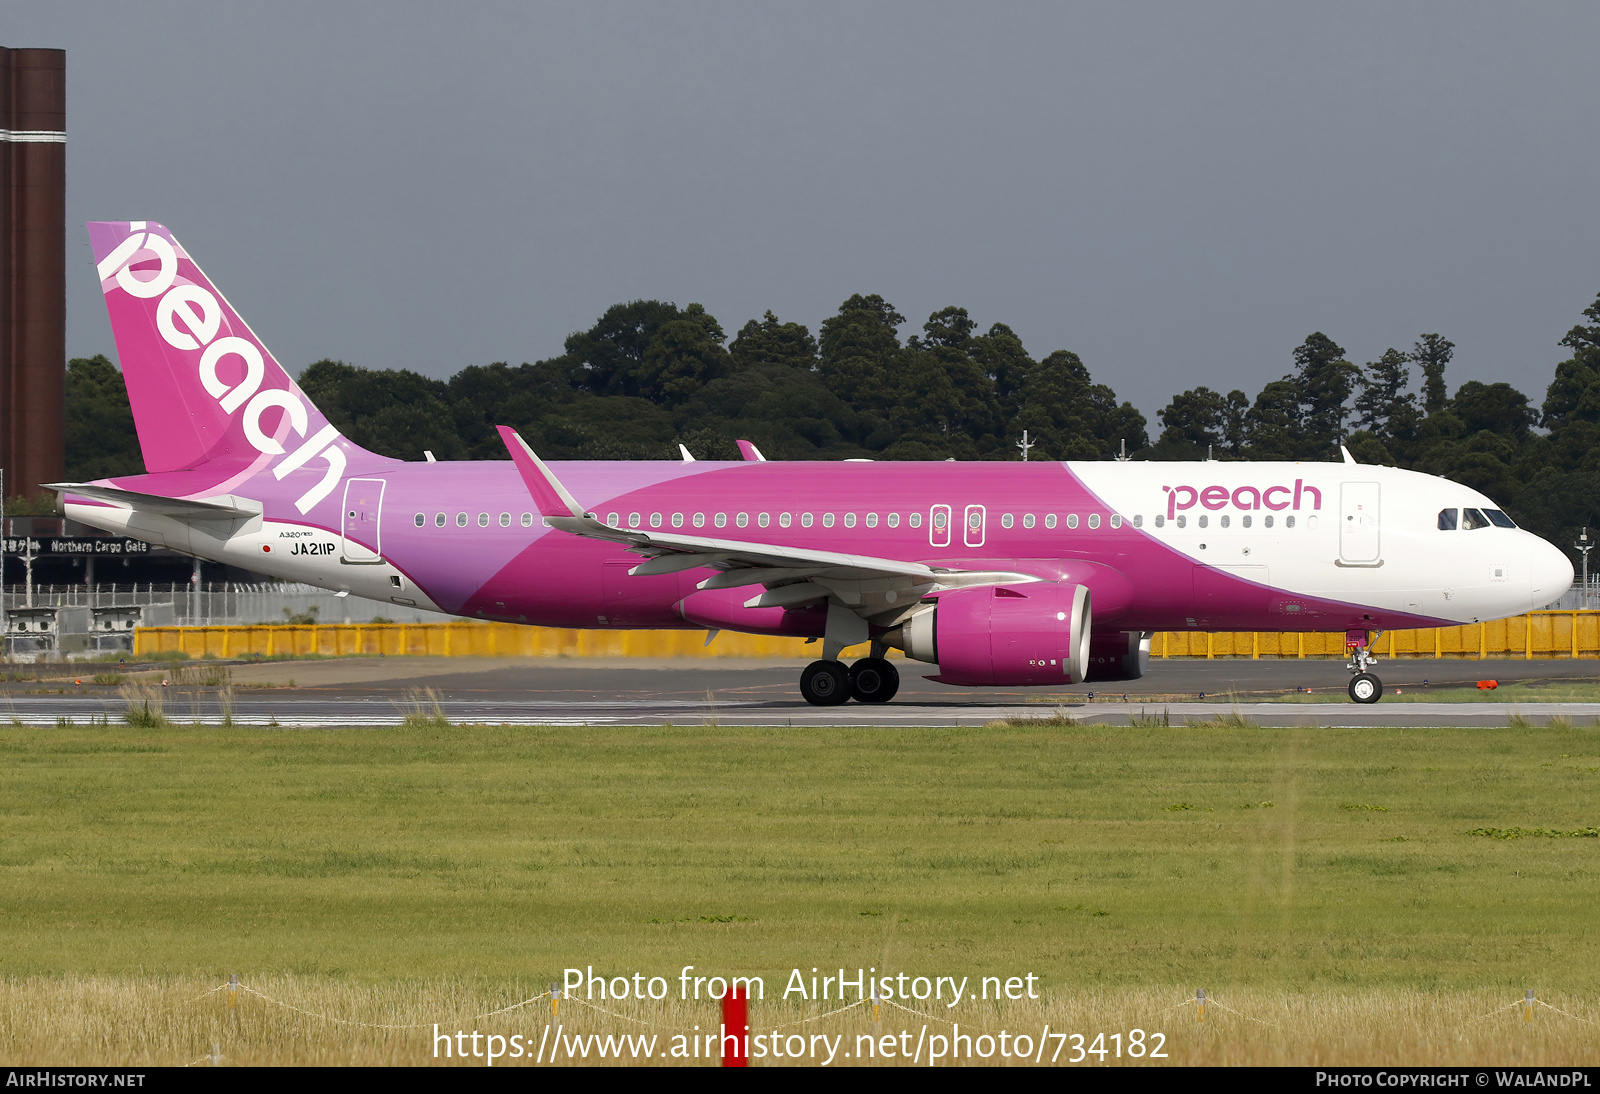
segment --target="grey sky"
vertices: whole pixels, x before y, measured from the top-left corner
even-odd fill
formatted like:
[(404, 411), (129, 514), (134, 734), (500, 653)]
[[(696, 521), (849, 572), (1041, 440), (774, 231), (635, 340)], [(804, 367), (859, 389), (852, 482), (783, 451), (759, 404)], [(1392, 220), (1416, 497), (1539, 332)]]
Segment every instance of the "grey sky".
[(729, 332), (767, 309), (815, 328), (850, 292), (882, 293), (918, 328), (929, 312), (951, 303), (1014, 328), (1035, 357), (1065, 347), (1152, 418), (1174, 392), (1198, 384), (1255, 391), (1289, 369), (1291, 348), (1320, 328), (1362, 362), (1435, 330), (1459, 344), (1451, 381), (1509, 379), (1539, 402), (1560, 352), (1555, 343), (1600, 289), (1600, 142), (1595, 141), (1600, 4), (905, 4), (108, 3), (0, 2), (0, 44), (68, 50), (69, 268), (69, 355), (112, 351), (81, 222), (144, 217), (166, 222), (289, 368), (323, 357), (447, 376), (464, 365), (546, 358), (612, 303), (639, 297), (703, 303)]

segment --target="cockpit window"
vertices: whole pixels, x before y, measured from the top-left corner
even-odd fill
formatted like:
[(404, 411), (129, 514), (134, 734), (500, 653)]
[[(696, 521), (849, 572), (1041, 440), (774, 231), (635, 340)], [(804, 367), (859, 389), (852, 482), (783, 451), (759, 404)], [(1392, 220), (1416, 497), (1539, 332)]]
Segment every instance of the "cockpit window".
[(1437, 520), (1437, 528), (1440, 530), (1455, 530), (1457, 527), (1457, 515), (1458, 511), (1454, 508), (1448, 508), (1440, 511)]
[(1490, 522), (1479, 509), (1472, 508), (1463, 508), (1463, 527), (1467, 530), (1474, 530), (1489, 527)]
[(1505, 528), (1512, 528), (1516, 527), (1512, 519), (1502, 511), (1493, 509), (1486, 509), (1484, 512), (1495, 526)]

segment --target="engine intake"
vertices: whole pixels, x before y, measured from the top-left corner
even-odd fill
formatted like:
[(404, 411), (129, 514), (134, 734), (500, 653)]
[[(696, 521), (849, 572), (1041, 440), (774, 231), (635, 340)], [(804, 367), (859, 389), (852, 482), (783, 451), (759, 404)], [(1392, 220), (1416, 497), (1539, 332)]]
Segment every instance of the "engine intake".
[(1056, 582), (1033, 582), (1024, 584), (961, 589), (937, 594), (936, 604), (882, 635), (879, 641), (903, 650), (909, 658), (937, 664), (941, 672), (933, 680), (962, 686), (1011, 686), (1075, 684), (1084, 682), (1090, 659), (1090, 592), (1084, 585)]

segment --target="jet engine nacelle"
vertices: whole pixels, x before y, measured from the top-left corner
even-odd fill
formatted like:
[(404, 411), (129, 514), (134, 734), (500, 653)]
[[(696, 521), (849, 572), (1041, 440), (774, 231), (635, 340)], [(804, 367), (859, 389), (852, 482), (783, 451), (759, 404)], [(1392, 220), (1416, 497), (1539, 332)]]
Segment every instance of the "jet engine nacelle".
[(1150, 655), (1151, 636), (1148, 632), (1130, 631), (1096, 632), (1091, 639), (1087, 682), (1094, 683), (1141, 679), (1147, 669)]
[(902, 649), (910, 658), (937, 664), (941, 672), (931, 679), (948, 684), (972, 686), (1000, 686), (1076, 684), (1084, 681), (1090, 657), (1090, 592), (1084, 585), (1042, 581), (1014, 585), (959, 589), (937, 594), (936, 604), (882, 636), (883, 643)]

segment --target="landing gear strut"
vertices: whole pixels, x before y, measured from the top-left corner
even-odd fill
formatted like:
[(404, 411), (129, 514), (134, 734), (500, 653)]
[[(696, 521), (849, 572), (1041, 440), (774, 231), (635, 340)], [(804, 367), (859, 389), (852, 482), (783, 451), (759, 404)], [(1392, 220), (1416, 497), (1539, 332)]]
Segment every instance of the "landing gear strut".
[(1367, 670), (1376, 660), (1365, 645), (1350, 647), (1351, 660), (1346, 667), (1354, 674), (1348, 686), (1348, 694), (1354, 702), (1365, 704), (1375, 703), (1381, 699), (1383, 692), (1383, 685), (1378, 676)]

